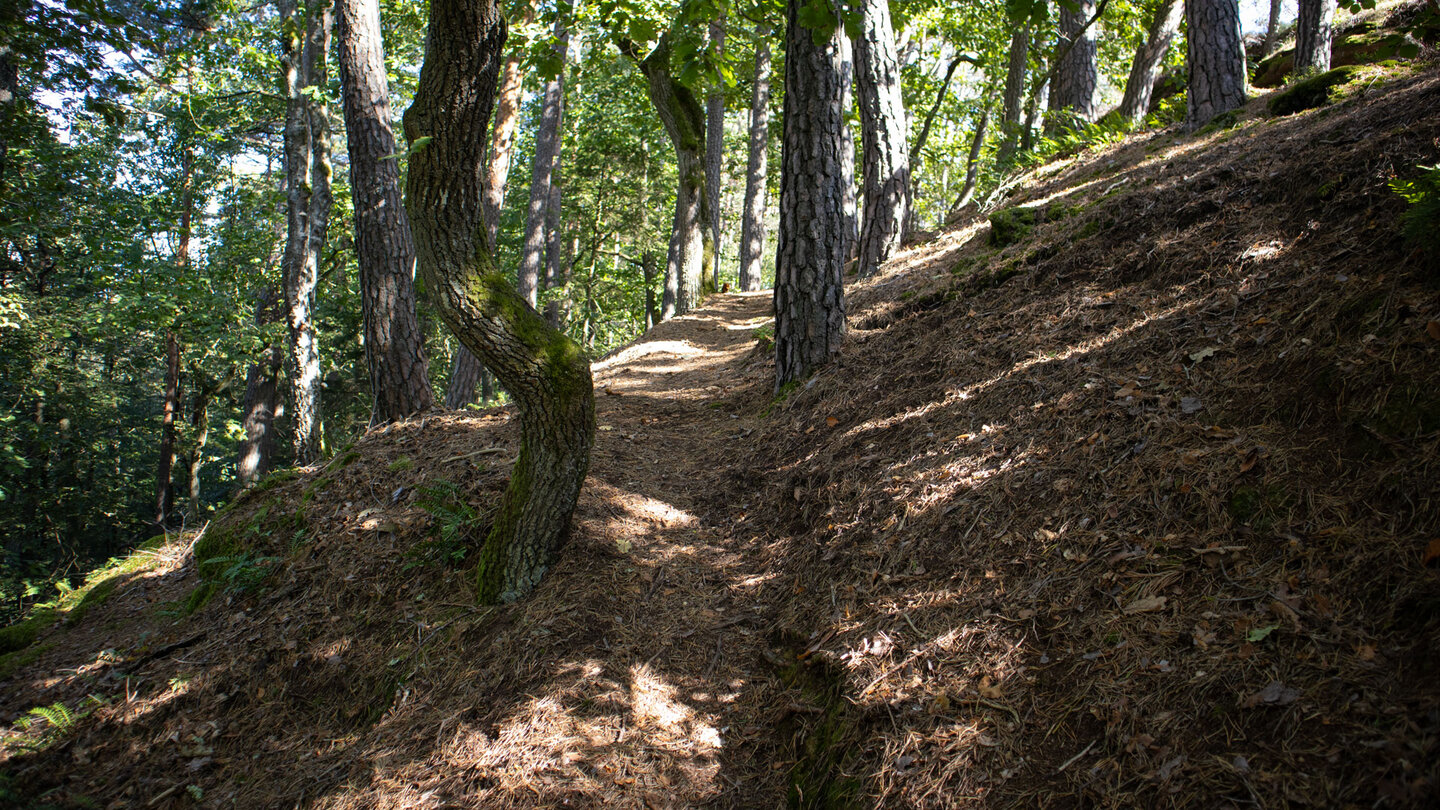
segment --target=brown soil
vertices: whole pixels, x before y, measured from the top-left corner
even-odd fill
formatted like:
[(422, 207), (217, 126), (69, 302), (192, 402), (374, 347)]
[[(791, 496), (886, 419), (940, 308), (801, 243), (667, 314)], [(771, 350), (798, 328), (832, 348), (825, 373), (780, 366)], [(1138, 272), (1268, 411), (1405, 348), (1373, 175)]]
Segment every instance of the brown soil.
[(3, 685), (0, 720), (58, 702), (90, 713), (67, 730), (10, 728), (0, 763), (17, 806), (461, 807), (1088, 806), (1433, 807), (1440, 801), (1440, 577), (1425, 552), (1440, 534), (1440, 287), (1433, 264), (1397, 239), (1401, 202), (1384, 183), (1435, 159), (1440, 143), (1440, 79), (1431, 73), (1369, 88), (1340, 106), (1275, 120), (1256, 101), (1239, 128), (1193, 138), (1155, 132), (1037, 170), (1017, 201), (1066, 207), (1021, 243), (994, 250), (980, 218), (900, 255), (880, 277), (850, 287), (852, 336), (839, 360), (785, 397), (772, 397), (772, 366), (754, 331), (769, 321), (768, 295), (717, 296), (698, 314), (668, 322), (595, 367), (600, 437), (570, 545), (532, 598), (508, 608), (475, 608), (462, 565), (448, 565), (444, 510), (483, 518), (503, 485), (516, 440), (510, 410), (433, 415), (373, 432), (328, 464), (248, 497), (211, 523), (199, 545), (231, 539), (230, 585), (192, 617), (177, 611), (199, 580), (182, 547), (99, 606)]

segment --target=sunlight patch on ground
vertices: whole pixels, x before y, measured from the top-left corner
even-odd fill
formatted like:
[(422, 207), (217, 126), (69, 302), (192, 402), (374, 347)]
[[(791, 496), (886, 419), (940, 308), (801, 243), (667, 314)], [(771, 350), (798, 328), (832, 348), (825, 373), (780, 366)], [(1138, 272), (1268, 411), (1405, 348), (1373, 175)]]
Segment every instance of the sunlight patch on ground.
[(598, 372), (629, 363), (641, 358), (656, 354), (669, 354), (684, 357), (691, 357), (705, 354), (707, 350), (684, 340), (660, 340), (635, 344), (606, 359), (592, 364), (592, 370)]

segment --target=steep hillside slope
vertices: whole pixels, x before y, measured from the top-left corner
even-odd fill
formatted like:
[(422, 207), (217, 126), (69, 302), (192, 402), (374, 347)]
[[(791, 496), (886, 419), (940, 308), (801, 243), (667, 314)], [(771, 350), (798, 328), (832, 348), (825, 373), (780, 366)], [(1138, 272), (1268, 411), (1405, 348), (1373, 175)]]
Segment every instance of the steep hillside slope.
[[(213, 807), (858, 806), (1433, 806), (1440, 797), (1440, 576), (1426, 550), (1440, 534), (1440, 271), (1398, 237), (1403, 203), (1385, 184), (1435, 160), (1440, 143), (1440, 78), (1432, 73), (1385, 83), (1376, 67), (1331, 108), (1268, 119), (1259, 100), (1235, 128), (1192, 137), (1162, 131), (1039, 169), (1012, 203), (1042, 211), (971, 220), (899, 256), (879, 278), (850, 287), (852, 335), (840, 360), (807, 382), (774, 398), (764, 295), (722, 296), (596, 365), (600, 438), (570, 546), (533, 598), (513, 607), (475, 608), (464, 573), (463, 533), (482, 529), (515, 451), (512, 413), (437, 414), (373, 432), (325, 466), (275, 477), (223, 513), (188, 550), (175, 546), (70, 627), (54, 627), (3, 684), (0, 800), (18, 806)], [(66, 706), (20, 728), (30, 708)]]

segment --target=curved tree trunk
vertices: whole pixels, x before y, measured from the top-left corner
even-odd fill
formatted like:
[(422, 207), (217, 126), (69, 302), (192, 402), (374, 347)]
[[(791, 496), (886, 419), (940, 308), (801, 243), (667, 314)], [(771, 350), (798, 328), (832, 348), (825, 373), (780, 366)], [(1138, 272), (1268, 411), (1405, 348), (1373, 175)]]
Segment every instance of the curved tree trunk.
[(545, 267), (546, 228), (547, 210), (550, 203), (550, 189), (551, 177), (559, 155), (561, 146), (561, 125), (564, 101), (564, 59), (568, 50), (569, 34), (564, 25), (564, 14), (556, 18), (554, 33), (556, 40), (554, 47), (560, 58), (561, 65), (558, 73), (546, 83), (540, 117), (537, 125), (522, 258), (517, 273), (517, 285), (519, 292), (532, 307), (536, 306), (541, 275)]
[(1333, 33), (1333, 19), (1337, 5), (1336, 0), (1299, 0), (1294, 63), (1294, 74), (1298, 76), (1324, 72), (1330, 70)]
[[(706, 202), (708, 214), (707, 226), (710, 245), (708, 256), (711, 267), (713, 289), (718, 292), (720, 288), (721, 242), (721, 200), (724, 147), (724, 88), (717, 84), (706, 96)], [(717, 61), (721, 59), (724, 51), (725, 20), (723, 15), (710, 24), (709, 32)]]
[(1186, 128), (1194, 131), (1218, 115), (1245, 104), (1247, 79), (1239, 16), (1238, 0), (1189, 0), (1185, 4), (1187, 27), (1187, 56), (1188, 84)]
[[(1094, 100), (1098, 77), (1097, 57), (1098, 45), (1093, 26), (1087, 26), (1095, 11), (1095, 0), (1080, 0), (1075, 9), (1061, 3), (1059, 17), (1059, 38), (1056, 45), (1057, 52), (1061, 54), (1049, 101), (1051, 111), (1068, 110), (1079, 120), (1089, 122), (1095, 119)], [(1057, 125), (1061, 119), (1051, 116), (1052, 125)]]
[(842, 273), (846, 261), (840, 143), (844, 136), (843, 36), (837, 27), (817, 46), (815, 34), (799, 21), (803, 0), (789, 0), (787, 7), (784, 122), (779, 238), (774, 295), (777, 391), (791, 381), (804, 378), (837, 354), (845, 332), (845, 308)]
[(281, 60), (286, 101), (285, 142), (285, 166), (288, 198), (287, 239), (282, 264), (283, 286), (289, 338), (288, 365), (293, 424), (292, 441), (296, 461), (305, 465), (322, 454), (322, 432), (320, 420), (320, 365), (313, 313), (320, 255), (325, 241), (331, 204), (328, 116), (323, 105), (308, 94), (325, 88), (325, 63), (333, 18), (331, 5), (321, 0), (301, 23), (293, 0), (285, 0), (281, 14), (294, 22), (287, 26)]
[[(523, 86), (523, 74), (520, 68), (526, 52), (513, 46), (506, 55), (501, 72), (500, 86), (491, 134), (489, 160), (487, 164), (483, 196), (485, 221), (489, 244), (497, 245), (500, 214), (502, 210), (514, 151), (515, 134)], [(482, 386), (482, 399), (488, 402), (491, 398), (488, 374), (470, 352), (462, 344), (454, 356), (445, 395), (445, 407), (458, 410), (474, 402), (477, 383)], [(525, 3), (520, 17), (527, 23), (533, 20), (534, 13), (533, 4)]]
[(366, 356), (372, 391), (371, 425), (395, 421), (433, 407), (423, 336), (416, 317), (413, 281), (415, 252), (399, 184), (395, 139), (392, 128), (377, 0), (339, 0), (336, 21), (342, 98), (348, 144), (356, 246), (362, 292)]
[(578, 346), (550, 326), (505, 279), (494, 261), (483, 228), (479, 182), (483, 160), (482, 137), (490, 117), (505, 27), (493, 0), (432, 0), (430, 31), (414, 103), (405, 115), (405, 133), (411, 144), (430, 138), (409, 160), (406, 201), (415, 235), (420, 271), (446, 325), (497, 375), (518, 406), (522, 444), (509, 484), (477, 556), (477, 595), (483, 602), (510, 602), (531, 592), (553, 561), (569, 530), (570, 518), (588, 468), (595, 425), (593, 391), (588, 360)]
[(768, 136), (768, 122), (771, 64), (770, 60), (769, 25), (758, 24), (755, 34), (755, 69), (749, 134), (746, 189), (740, 249), (739, 287), (741, 291), (754, 291), (762, 288), (763, 255), (765, 244), (765, 220), (767, 208)]
[(864, 196), (859, 248), (859, 276), (873, 276), (900, 246), (908, 219), (910, 176), (906, 117), (901, 95), (899, 66), (895, 49), (895, 39), (887, 0), (863, 0), (861, 34), (854, 42), (855, 75), (862, 132)]
[(1028, 22), (1015, 28), (1012, 34), (1009, 49), (1001, 118), (1002, 140), (997, 159), (1000, 166), (1008, 166), (1014, 158), (1022, 122), (1022, 106), (1025, 99), (1025, 81), (1029, 59), (1030, 29)]
[(1164, 60), (1176, 35), (1183, 12), (1180, 0), (1161, 0), (1148, 26), (1146, 39), (1136, 50), (1120, 106), (1116, 112), (1117, 117), (1128, 127), (1138, 126), (1143, 120), (1149, 109), (1153, 89), (1161, 74)]
[(701, 287), (705, 257), (705, 181), (704, 160), (706, 137), (705, 113), (692, 90), (672, 76), (670, 61), (672, 46), (667, 32), (661, 36), (654, 49), (642, 58), (635, 44), (625, 39), (618, 43), (622, 51), (634, 61), (647, 79), (648, 95), (675, 149), (677, 164), (677, 184), (676, 205), (668, 254), (662, 305), (662, 318), (686, 314), (699, 305), (702, 294)]

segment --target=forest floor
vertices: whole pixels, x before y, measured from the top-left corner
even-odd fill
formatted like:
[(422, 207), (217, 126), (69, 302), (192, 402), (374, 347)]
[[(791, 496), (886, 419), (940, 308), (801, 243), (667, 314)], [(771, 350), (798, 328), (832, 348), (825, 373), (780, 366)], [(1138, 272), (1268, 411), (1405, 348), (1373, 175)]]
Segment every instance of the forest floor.
[(373, 431), (324, 466), (274, 476), (218, 515), (200, 536), (171, 544), (75, 622), (47, 633), (0, 685), (0, 804), (121, 807), (1080, 807), (1436, 807), (1440, 794), (1440, 284), (1434, 259), (1398, 237), (1404, 204), (1386, 183), (1434, 161), (1440, 142), (1440, 75), (1367, 67), (1331, 107), (1273, 118), (1258, 98), (1229, 130), (1146, 133), (1036, 169), (1008, 204), (1029, 206), (1030, 232), (998, 245), (987, 218), (972, 216), (898, 256), (880, 276), (848, 286), (851, 334), (838, 360), (784, 396), (774, 397), (767, 294), (714, 296), (699, 312), (667, 322), (595, 366), (599, 439), (569, 545), (533, 596), (511, 607), (475, 607), (461, 554), (467, 527), (484, 525), (517, 449), (512, 409), (433, 414)]

